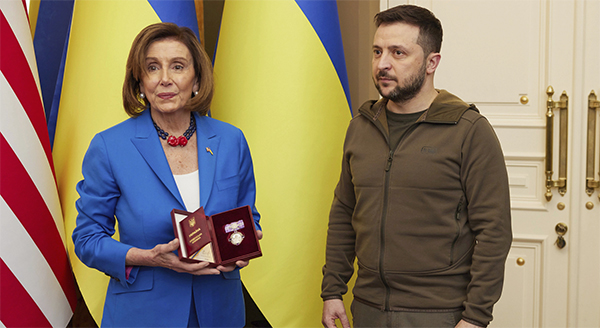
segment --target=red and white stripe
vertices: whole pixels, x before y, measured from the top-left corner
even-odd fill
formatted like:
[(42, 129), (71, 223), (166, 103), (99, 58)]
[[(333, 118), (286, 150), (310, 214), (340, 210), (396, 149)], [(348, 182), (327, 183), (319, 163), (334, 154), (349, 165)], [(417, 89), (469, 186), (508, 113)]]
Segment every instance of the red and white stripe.
[(54, 174), (54, 170), (40, 89), (32, 39), (24, 0), (0, 0), (0, 204), (0, 327), (65, 327), (73, 314), (76, 302), (74, 282), (67, 255), (63, 219)]

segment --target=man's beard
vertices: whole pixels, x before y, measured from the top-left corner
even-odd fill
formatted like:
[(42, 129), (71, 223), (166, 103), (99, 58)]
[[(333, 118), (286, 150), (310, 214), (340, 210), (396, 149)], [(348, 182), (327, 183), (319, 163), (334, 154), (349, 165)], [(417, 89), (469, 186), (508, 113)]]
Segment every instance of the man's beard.
[[(405, 84), (402, 86), (398, 85), (390, 92), (388, 96), (383, 95), (381, 88), (376, 79), (375, 85), (381, 96), (390, 100), (396, 103), (403, 103), (414, 98), (418, 94), (422, 88), (425, 80), (426, 72), (426, 64), (424, 63), (419, 71), (415, 74), (409, 77)], [(376, 78), (384, 77), (391, 78), (385, 71), (381, 71), (377, 74)], [(397, 76), (396, 81), (397, 83)]]

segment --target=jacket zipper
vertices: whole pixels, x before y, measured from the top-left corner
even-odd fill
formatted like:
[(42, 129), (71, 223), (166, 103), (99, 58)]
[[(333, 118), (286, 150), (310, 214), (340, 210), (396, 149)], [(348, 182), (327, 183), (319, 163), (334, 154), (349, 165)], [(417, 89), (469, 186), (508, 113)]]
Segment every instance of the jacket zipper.
[[(380, 227), (380, 243), (379, 266), (379, 273), (381, 281), (385, 289), (385, 295), (384, 310), (389, 311), (390, 309), (389, 302), (391, 291), (384, 274), (383, 265), (383, 260), (385, 244), (385, 225), (388, 202), (389, 174), (392, 164), (394, 151), (390, 150), (384, 171), (385, 171), (384, 191)], [(390, 143), (389, 138), (386, 134), (384, 129), (374, 118), (369, 115), (364, 115), (381, 132), (389, 146)]]
[[(384, 262), (385, 236), (385, 230), (389, 197), (390, 170), (393, 163), (393, 157), (396, 150), (390, 150), (385, 169), (384, 196), (384, 200), (382, 212), (380, 235), (380, 249), (379, 268), (380, 278), (384, 286), (386, 291), (384, 307), (384, 311), (390, 311), (390, 299), (391, 291), (384, 274)], [(408, 128), (401, 137), (396, 149), (400, 148), (401, 143), (407, 135), (414, 130), (417, 125), (417, 122)], [(389, 138), (386, 137), (388, 144), (389, 146)]]
[(379, 268), (380, 278), (386, 290), (385, 296), (384, 311), (390, 311), (389, 302), (391, 292), (390, 288), (385, 277), (384, 270), (383, 261), (385, 245), (385, 230), (387, 213), (390, 175), (389, 172), (392, 166), (394, 150), (390, 150), (389, 155), (385, 169), (384, 196), (384, 200), (381, 217), (380, 234), (380, 249)]
[(460, 213), (461, 213), (464, 200), (464, 196), (461, 196), (461, 197), (457, 206), (454, 217), (456, 225), (456, 234), (451, 246), (450, 253), (450, 266), (454, 264), (454, 249), (457, 242), (460, 236), (461, 231), (460, 222)]
[[(389, 153), (385, 169), (385, 175), (383, 205), (381, 217), (380, 236), (379, 272), (381, 281), (385, 288), (386, 294), (385, 296), (384, 311), (390, 311), (390, 307), (389, 303), (391, 291), (384, 274), (384, 270), (383, 261), (385, 245), (385, 222), (386, 222), (389, 192), (390, 172), (393, 161), (394, 150), (390, 150)], [(386, 135), (382, 127), (369, 115), (365, 115), (380, 131), (383, 135), (389, 147), (390, 144), (389, 137)], [(419, 122), (417, 122), (410, 126), (401, 137), (400, 141), (395, 149), (399, 149), (402, 142), (407, 135), (414, 130)]]

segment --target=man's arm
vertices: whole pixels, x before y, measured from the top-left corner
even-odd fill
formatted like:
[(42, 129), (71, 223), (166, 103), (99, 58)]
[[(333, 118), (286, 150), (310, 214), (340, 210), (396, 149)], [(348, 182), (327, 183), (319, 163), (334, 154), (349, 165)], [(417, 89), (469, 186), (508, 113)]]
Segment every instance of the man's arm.
[(321, 297), (325, 300), (335, 298), (342, 299), (342, 295), (347, 292), (347, 284), (354, 272), (355, 246), (356, 234), (352, 225), (352, 218), (354, 210), (355, 200), (354, 189), (348, 161), (345, 157), (342, 163), (342, 169), (339, 182), (336, 187), (329, 217), (326, 246), (326, 262), (323, 268), (323, 276)]
[(468, 202), (469, 225), (475, 234), (477, 240), (472, 259), (471, 274), (472, 278), (467, 290), (467, 299), (464, 304), (463, 318), (467, 321), (485, 327), (492, 319), (492, 307), (499, 299), (502, 291), (505, 263), (512, 241), (510, 203), (508, 179), (505, 162), (499, 142), (490, 124), (482, 117), (475, 121), (463, 144), (461, 170), (462, 183)]
[(339, 202), (336, 195), (331, 211), (326, 246), (326, 262), (323, 268), (323, 272), (322, 291), (321, 296), (324, 300), (334, 298), (341, 299), (348, 289), (347, 284), (354, 272), (355, 246), (355, 232), (351, 223), (351, 214), (352, 210)]

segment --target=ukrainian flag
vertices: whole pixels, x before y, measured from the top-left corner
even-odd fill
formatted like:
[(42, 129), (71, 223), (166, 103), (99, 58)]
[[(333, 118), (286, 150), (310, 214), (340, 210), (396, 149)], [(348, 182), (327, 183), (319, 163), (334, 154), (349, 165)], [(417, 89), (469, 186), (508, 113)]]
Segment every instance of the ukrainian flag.
[(257, 207), (261, 213), (264, 238), (261, 243), (264, 256), (254, 260), (242, 272), (244, 282), (255, 301), (273, 327), (319, 327), (323, 302), (320, 298), (321, 270), (325, 260), (325, 245), (329, 211), (340, 170), (343, 141), (346, 129), (352, 115), (349, 105), (348, 85), (336, 1), (229, 1), (225, 3), (215, 60), (216, 89), (212, 107), (212, 116), (240, 127), (246, 135), (252, 152), (257, 182)]
[[(87, 268), (75, 255), (71, 237), (77, 214), (75, 203), (78, 196), (74, 185), (82, 179), (81, 164), (93, 135), (128, 118), (123, 109), (121, 94), (127, 56), (134, 38), (145, 26), (160, 22), (170, 22), (189, 27), (198, 35), (198, 27), (194, 1), (129, 0), (125, 1), (108, 0), (98, 1), (75, 0), (71, 5), (72, 13), (60, 16), (70, 19), (69, 35), (58, 36), (59, 47), (67, 52), (54, 56), (65, 59), (62, 63), (53, 60), (51, 65), (57, 65), (55, 76), (59, 76), (59, 83), (48, 88), (53, 90), (46, 93), (44, 102), (58, 106), (54, 140), (53, 155), (62, 209), (64, 214), (69, 256), (79, 287), (89, 309), (96, 322), (100, 323), (108, 281), (108, 277), (96, 270)], [(56, 18), (57, 6), (67, 4), (60, 1), (42, 1), (33, 4), (32, 9), (38, 10), (35, 22), (34, 44), (40, 44), (38, 38), (51, 37), (47, 32), (53, 28), (52, 22), (63, 27)], [(39, 59), (52, 51), (40, 45), (36, 50)], [(64, 66), (64, 77), (60, 85), (60, 65)], [(50, 113), (49, 122), (53, 120)], [(48, 101), (47, 95), (53, 99)]]

